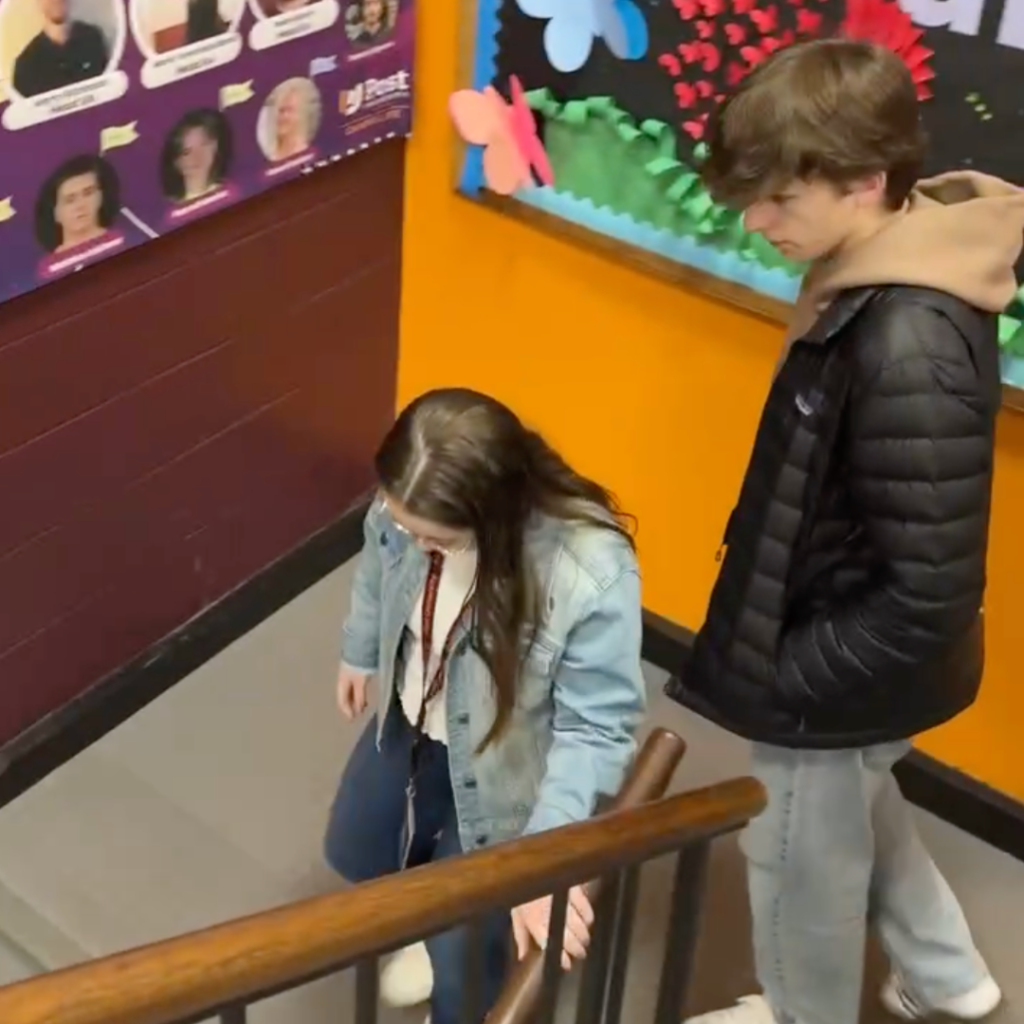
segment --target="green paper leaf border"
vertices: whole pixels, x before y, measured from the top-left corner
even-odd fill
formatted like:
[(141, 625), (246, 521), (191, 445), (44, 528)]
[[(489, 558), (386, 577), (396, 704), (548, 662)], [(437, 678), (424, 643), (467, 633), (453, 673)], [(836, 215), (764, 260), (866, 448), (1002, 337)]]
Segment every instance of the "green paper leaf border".
[[(578, 174), (554, 161), (555, 188), (657, 228), (666, 229), (757, 263), (767, 269), (781, 269), (795, 278), (802, 269), (781, 257), (759, 237), (743, 230), (741, 215), (716, 203), (702, 186), (697, 169), (678, 157), (675, 132), (669, 124), (653, 119), (638, 122), (606, 95), (559, 102), (547, 88), (526, 93), (527, 103), (546, 120), (549, 133), (562, 131), (582, 145), (592, 145), (597, 138), (618, 142), (618, 153), (603, 149), (601, 163), (606, 171), (616, 169), (621, 174), (641, 172), (649, 180), (657, 197), (653, 214), (639, 216), (629, 198), (623, 196), (619, 202), (608, 202), (603, 190), (577, 187)], [(553, 156), (557, 158), (561, 147), (555, 146)]]
[[(616, 195), (615, 188), (588, 189), (559, 156), (567, 150), (566, 145), (550, 147), (556, 191), (563, 191), (660, 229), (666, 229), (754, 262), (766, 269), (779, 269), (798, 277), (803, 268), (781, 257), (761, 236), (744, 231), (741, 215), (714, 202), (701, 183), (697, 169), (678, 157), (675, 132), (670, 125), (652, 118), (637, 123), (631, 115), (617, 106), (613, 97), (606, 95), (559, 102), (548, 88), (526, 92), (527, 103), (547, 121), (548, 133), (564, 131), (566, 143), (598, 147), (604, 171), (628, 176), (635, 181), (638, 170), (652, 185), (646, 192), (647, 209), (639, 208), (628, 195)], [(1003, 353), (1024, 359), (1024, 285), (1005, 314), (1000, 318), (999, 343)], [(618, 143), (619, 153), (607, 150), (608, 139)], [(698, 162), (705, 151), (702, 143), (694, 149)]]

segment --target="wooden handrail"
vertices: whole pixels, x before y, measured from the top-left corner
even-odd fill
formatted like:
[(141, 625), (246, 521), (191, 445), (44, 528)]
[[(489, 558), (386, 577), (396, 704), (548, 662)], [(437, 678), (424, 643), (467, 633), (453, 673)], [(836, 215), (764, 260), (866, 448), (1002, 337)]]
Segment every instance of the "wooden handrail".
[[(608, 808), (608, 812), (625, 810), (663, 797), (686, 750), (686, 744), (676, 733), (657, 727), (648, 737), (633, 764), (626, 781)], [(534, 945), (526, 956), (514, 968), (507, 980), (496, 1003), (488, 1015), (488, 1024), (519, 1024), (529, 1019), (537, 1004), (543, 986), (544, 952)], [(599, 893), (600, 884), (599, 880), (588, 885), (588, 894), (593, 902)]]
[(630, 809), (601, 815), (587, 821), (421, 867), (331, 895), (311, 899), (30, 979), (0, 990), (1, 1024), (170, 1024), (260, 996), (451, 927), (495, 908), (516, 905), (740, 827), (765, 807), (764, 789), (754, 778), (740, 778)]

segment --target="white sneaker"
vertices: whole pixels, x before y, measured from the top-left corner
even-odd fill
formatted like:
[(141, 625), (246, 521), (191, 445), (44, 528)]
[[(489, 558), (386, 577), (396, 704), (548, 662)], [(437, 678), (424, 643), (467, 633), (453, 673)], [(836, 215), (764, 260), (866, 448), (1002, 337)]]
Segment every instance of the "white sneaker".
[(425, 944), (421, 942), (406, 947), (393, 956), (383, 970), (380, 982), (380, 997), (386, 1004), (396, 1008), (416, 1006), (428, 1001), (432, 993), (434, 980), (431, 963)]
[(687, 1024), (776, 1024), (774, 1016), (768, 1003), (761, 995), (743, 997), (735, 1006), (688, 1019)]
[(900, 976), (894, 972), (888, 978), (881, 992), (881, 1000), (886, 1009), (894, 1016), (907, 1021), (923, 1020), (936, 1013), (961, 1021), (980, 1021), (993, 1013), (1002, 1002), (1002, 993), (994, 979), (990, 975), (968, 992), (943, 1001), (940, 1005), (926, 1006), (910, 993)]

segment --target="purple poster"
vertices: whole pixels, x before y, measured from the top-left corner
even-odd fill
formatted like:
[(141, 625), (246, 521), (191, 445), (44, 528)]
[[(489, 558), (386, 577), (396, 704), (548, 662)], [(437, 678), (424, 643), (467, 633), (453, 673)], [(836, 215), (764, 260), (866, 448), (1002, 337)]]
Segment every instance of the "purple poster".
[(42, 285), (388, 138), (409, 134), (415, 0), (0, 0), (0, 136), (3, 140), (0, 181), (0, 301)]

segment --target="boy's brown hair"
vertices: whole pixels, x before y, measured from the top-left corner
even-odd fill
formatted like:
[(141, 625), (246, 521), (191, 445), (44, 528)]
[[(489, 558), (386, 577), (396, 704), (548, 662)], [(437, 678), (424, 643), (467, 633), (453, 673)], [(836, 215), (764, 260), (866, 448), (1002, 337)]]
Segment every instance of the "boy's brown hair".
[(838, 38), (799, 43), (776, 52), (742, 81), (736, 91), (719, 105), (708, 120), (706, 136), (707, 154), (701, 169), (702, 180), (715, 200), (740, 210), (783, 189), (795, 180), (821, 180), (843, 189), (856, 181), (881, 172), (886, 173), (886, 204), (893, 209), (900, 209), (920, 174), (927, 145), (915, 87), (907, 67), (893, 51), (870, 43)]

